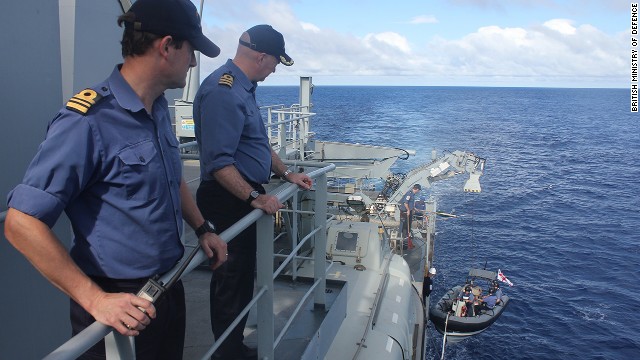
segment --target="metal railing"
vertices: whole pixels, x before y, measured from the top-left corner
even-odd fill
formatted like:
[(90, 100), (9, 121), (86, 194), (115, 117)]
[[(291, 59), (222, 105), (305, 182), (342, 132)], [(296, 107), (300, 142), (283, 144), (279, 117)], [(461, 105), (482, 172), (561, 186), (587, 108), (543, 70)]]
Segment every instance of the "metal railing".
[[(228, 242), (253, 223), (257, 225), (257, 283), (257, 291), (253, 299), (219, 339), (211, 347), (202, 359), (208, 359), (224, 340), (230, 331), (253, 306), (257, 305), (257, 318), (260, 329), (258, 340), (258, 358), (274, 359), (274, 350), (284, 335), (305, 300), (313, 294), (315, 304), (323, 305), (325, 301), (325, 257), (327, 216), (326, 199), (327, 190), (326, 174), (335, 168), (334, 164), (306, 162), (297, 162), (296, 166), (317, 167), (312, 171), (307, 173), (315, 182), (315, 207), (312, 231), (299, 240), (297, 232), (291, 234), (295, 245), (280, 267), (273, 272), (274, 246), (274, 218), (258, 209), (256, 209), (219, 235), (222, 240)], [(279, 334), (275, 338), (273, 309), (274, 279), (289, 263), (296, 261), (298, 248), (312, 240), (314, 248), (322, 250), (314, 252), (314, 284), (302, 297), (299, 304)], [(45, 359), (75, 359), (104, 337), (107, 351), (107, 359), (135, 359), (133, 337), (122, 336), (110, 327), (98, 322), (94, 323), (49, 354)], [(303, 191), (294, 184), (284, 184), (269, 193), (283, 202), (293, 198), (291, 212), (297, 212), (297, 198)], [(183, 277), (208, 258), (201, 248), (187, 266), (181, 277)], [(181, 262), (171, 270), (163, 275), (159, 281), (166, 284), (180, 268)], [(293, 223), (297, 224), (297, 217), (293, 216)]]
[[(288, 158), (306, 159), (307, 155), (306, 150), (306, 145), (313, 134), (310, 130), (311, 118), (317, 114), (308, 111), (310, 107), (295, 104), (288, 107), (281, 105), (268, 106), (261, 108), (267, 111), (267, 120), (265, 125), (267, 129), (267, 134), (273, 148), (282, 159)], [(287, 149), (291, 150), (295, 150), (295, 154), (287, 154)]]

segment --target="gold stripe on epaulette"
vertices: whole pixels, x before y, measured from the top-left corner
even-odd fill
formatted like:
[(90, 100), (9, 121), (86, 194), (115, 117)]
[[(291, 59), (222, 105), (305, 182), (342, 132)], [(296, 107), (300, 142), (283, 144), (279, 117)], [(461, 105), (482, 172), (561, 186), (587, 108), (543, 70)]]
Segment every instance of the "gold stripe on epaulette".
[(227, 73), (224, 73), (219, 80), (219, 85), (224, 85), (230, 87), (232, 87), (234, 79), (233, 76)]
[(66, 104), (66, 108), (70, 110), (84, 115), (96, 102), (103, 97), (95, 91), (91, 89), (85, 89), (80, 92), (72, 97)]

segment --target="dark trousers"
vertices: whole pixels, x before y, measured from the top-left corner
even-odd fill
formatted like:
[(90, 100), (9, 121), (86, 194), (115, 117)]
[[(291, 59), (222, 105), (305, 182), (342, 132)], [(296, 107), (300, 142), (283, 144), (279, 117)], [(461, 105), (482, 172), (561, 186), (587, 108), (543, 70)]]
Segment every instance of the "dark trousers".
[(476, 315), (480, 315), (484, 309), (485, 312), (486, 311), (492, 310), (494, 308), (489, 308), (485, 302), (481, 302), (483, 303), (474, 306), (474, 311)]
[[(251, 300), (253, 296), (256, 261), (256, 226), (253, 224), (228, 243), (228, 256), (227, 261), (213, 272), (210, 287), (210, 310), (212, 331), (217, 340), (242, 310)], [(218, 232), (222, 232), (253, 210), (254, 208), (227, 191), (217, 181), (206, 181), (201, 183), (197, 191), (196, 199), (198, 206), (204, 217), (214, 223)], [(216, 355), (225, 358), (231, 358), (242, 354), (243, 334), (248, 315), (245, 315), (238, 325), (234, 328), (225, 341), (216, 351)], [(263, 187), (258, 184), (252, 184), (259, 192), (264, 193)]]
[(475, 306), (473, 303), (474, 302), (465, 302), (466, 304), (466, 317), (473, 317), (475, 314), (474, 310)]
[[(177, 281), (154, 305), (157, 311), (156, 318), (151, 320), (150, 324), (135, 337), (136, 360), (149, 360), (164, 359), (169, 360), (182, 359), (184, 347), (186, 316), (183, 282)], [(91, 277), (104, 291), (112, 293), (119, 292), (137, 293), (148, 279), (124, 280), (118, 280), (105, 278)], [(73, 336), (77, 334), (93, 323), (95, 319), (79, 305), (71, 299), (70, 304), (70, 316)], [(105, 359), (105, 347), (103, 339), (77, 359), (89, 360)]]
[(432, 287), (433, 281), (431, 277), (424, 277), (423, 285), (422, 290), (423, 299), (423, 303), (426, 303), (426, 299), (428, 298), (432, 290)]
[(412, 212), (405, 212), (401, 211), (400, 214), (400, 222), (399, 226), (401, 230), (401, 235), (404, 239), (409, 237), (409, 228), (410, 230), (412, 219), (412, 215), (411, 217)]

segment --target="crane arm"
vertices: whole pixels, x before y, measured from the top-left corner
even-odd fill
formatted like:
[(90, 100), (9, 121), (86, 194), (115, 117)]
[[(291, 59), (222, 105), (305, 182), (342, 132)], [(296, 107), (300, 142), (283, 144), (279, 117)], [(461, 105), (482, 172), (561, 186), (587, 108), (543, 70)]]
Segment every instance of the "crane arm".
[(465, 151), (455, 151), (446, 153), (440, 157), (435, 159), (430, 163), (414, 169), (407, 174), (404, 180), (387, 200), (388, 203), (395, 203), (399, 201), (403, 194), (407, 192), (413, 185), (417, 183), (422, 185), (423, 189), (430, 187), (432, 182), (443, 180), (464, 173), (468, 173), (469, 177), (464, 186), (464, 191), (469, 192), (481, 192), (481, 188), (479, 178), (483, 173), (486, 159), (479, 157), (472, 153)]

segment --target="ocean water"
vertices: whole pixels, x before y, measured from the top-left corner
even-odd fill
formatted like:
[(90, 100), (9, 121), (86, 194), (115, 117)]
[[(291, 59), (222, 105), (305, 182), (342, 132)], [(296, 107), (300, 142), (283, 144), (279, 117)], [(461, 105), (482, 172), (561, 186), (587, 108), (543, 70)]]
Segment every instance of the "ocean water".
[[(465, 280), (469, 267), (499, 268), (515, 285), (504, 290), (513, 299), (504, 315), (484, 333), (446, 347), (445, 359), (640, 359), (640, 283), (640, 116), (629, 112), (629, 90), (621, 89), (468, 88), (462, 87), (344, 87), (316, 86), (312, 98), (316, 115), (312, 128), (318, 139), (390, 146), (417, 150), (416, 156), (396, 164), (393, 171), (403, 172), (428, 161), (432, 150), (467, 150), (487, 159), (485, 174), (481, 178), (482, 194), (469, 194), (462, 191), (465, 175), (434, 183), (428, 192), (438, 200), (440, 210), (459, 214), (458, 218), (438, 219), (434, 266), (438, 268), (432, 299), (433, 303), (449, 288)], [(263, 87), (257, 88), (259, 104), (289, 103), (299, 95), (296, 87)], [(430, 323), (427, 359), (441, 359), (441, 336)]]

